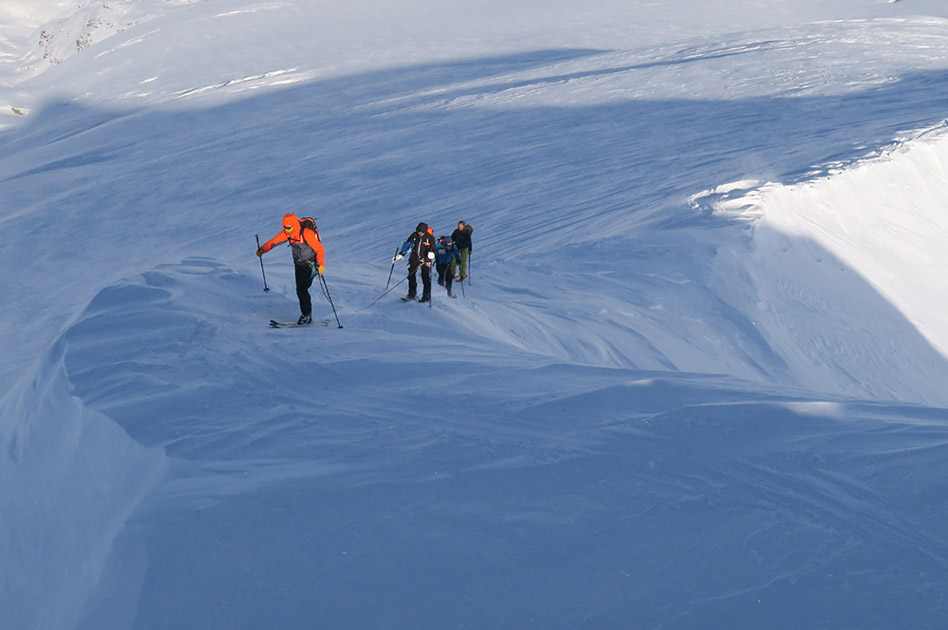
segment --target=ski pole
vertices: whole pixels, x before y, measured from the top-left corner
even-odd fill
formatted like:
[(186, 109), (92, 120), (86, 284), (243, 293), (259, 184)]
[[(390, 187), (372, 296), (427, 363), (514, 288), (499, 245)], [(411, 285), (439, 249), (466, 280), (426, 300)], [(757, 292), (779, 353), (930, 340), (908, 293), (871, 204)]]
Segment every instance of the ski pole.
[(365, 310), (379, 302), (383, 297), (392, 291), (403, 283), (407, 280), (407, 276), (404, 278), (389, 289), (388, 289), (371, 303), (359, 310)]
[[(472, 251), (469, 249), (467, 268), (468, 274), (468, 280), (469, 284), (472, 284)], [(463, 280), (462, 285), (463, 287)]]
[(400, 248), (396, 248), (396, 251), (394, 257), (393, 255), (392, 265), (390, 270), (390, 274), (387, 281), (386, 286), (386, 290), (387, 292), (389, 286), (396, 261), (395, 258), (398, 254), (400, 250)]
[[(266, 293), (270, 291), (267, 285), (264, 268), (262, 260), (262, 256), (258, 258), (260, 258), (261, 270), (263, 275), (264, 287), (264, 292)], [(255, 234), (256, 241), (258, 246), (258, 250), (260, 249), (260, 245), (259, 236)]]
[(324, 290), (326, 296), (332, 308), (335, 318), (337, 322), (338, 328), (343, 328), (340, 322), (332, 299), (328, 289), (328, 286), (322, 274), (318, 274)]

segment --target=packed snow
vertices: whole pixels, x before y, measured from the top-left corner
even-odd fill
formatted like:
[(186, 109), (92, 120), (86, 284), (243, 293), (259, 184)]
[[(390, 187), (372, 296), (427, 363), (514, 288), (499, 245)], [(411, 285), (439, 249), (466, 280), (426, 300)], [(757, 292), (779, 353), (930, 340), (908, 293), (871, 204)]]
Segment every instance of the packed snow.
[[(948, 615), (948, 319), (948, 115), (948, 7), (936, 0), (802, 0), (396, 1), (212, 0), (5, 0), (0, 7), (0, 345), (0, 628), (42, 630), (399, 628), (936, 629)], [(432, 306), (404, 302), (406, 267), (391, 257), (420, 220), (449, 235), (460, 219), (474, 226), (470, 277), (451, 300), (436, 284)], [(326, 252), (326, 292), (313, 284), (314, 315), (329, 325), (279, 331), (266, 324), (300, 315), (288, 250), (253, 255), (289, 211), (316, 217)]]

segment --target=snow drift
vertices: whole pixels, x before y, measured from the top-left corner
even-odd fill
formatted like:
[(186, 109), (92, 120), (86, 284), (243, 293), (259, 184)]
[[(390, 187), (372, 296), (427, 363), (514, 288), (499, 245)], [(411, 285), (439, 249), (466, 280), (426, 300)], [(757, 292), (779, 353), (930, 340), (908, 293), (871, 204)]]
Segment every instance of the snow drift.
[(913, 401), (940, 406), (947, 404), (942, 379), (948, 347), (948, 334), (942, 314), (948, 302), (942, 271), (948, 261), (943, 247), (948, 219), (944, 204), (948, 188), (944, 177), (948, 140), (940, 129), (883, 151), (881, 156), (857, 162), (821, 178), (792, 185), (766, 184), (748, 195), (730, 195), (728, 199), (715, 202), (715, 213), (751, 222), (748, 247), (721, 251), (719, 274), (743, 278), (742, 284), (718, 278), (729, 299), (754, 325), (775, 355), (781, 357), (799, 385), (811, 390), (827, 389), (832, 382), (835, 391), (854, 396)]

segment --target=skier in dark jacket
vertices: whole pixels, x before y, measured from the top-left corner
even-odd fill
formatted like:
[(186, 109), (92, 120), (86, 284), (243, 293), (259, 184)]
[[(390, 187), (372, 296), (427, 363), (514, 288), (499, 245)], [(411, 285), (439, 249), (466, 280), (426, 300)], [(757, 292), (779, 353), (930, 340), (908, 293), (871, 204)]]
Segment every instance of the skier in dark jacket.
[(453, 274), (453, 269), (455, 265), (460, 263), (461, 260), (459, 251), (449, 236), (441, 236), (438, 240), (438, 247), (436, 251), (436, 261), (438, 276), (438, 284), (445, 287), (449, 297), (455, 297), (452, 292)]
[(402, 246), (398, 254), (393, 258), (393, 262), (401, 260), (410, 249), (408, 272), (409, 289), (408, 294), (403, 300), (411, 300), (416, 298), (417, 284), (416, 273), (420, 267), (423, 286), (423, 294), (419, 302), (430, 302), (431, 296), (431, 266), (436, 257), (436, 245), (434, 237), (429, 233), (427, 223), (421, 222), (416, 227), (416, 231), (411, 234)]
[[(472, 250), (472, 237), (473, 227), (463, 221), (459, 221), (457, 229), (453, 231), (451, 238), (460, 253), (459, 273), (455, 279), (461, 282), (468, 277), (468, 264)], [(455, 274), (455, 264), (452, 265), (451, 273)]]
[(309, 290), (316, 275), (324, 273), (325, 253), (317, 232), (309, 227), (303, 227), (297, 215), (290, 213), (283, 216), (282, 231), (259, 247), (256, 253), (259, 257), (281, 243), (288, 242), (292, 250), (295, 270), (296, 289), (301, 312), (298, 324), (303, 325), (312, 323), (312, 305)]

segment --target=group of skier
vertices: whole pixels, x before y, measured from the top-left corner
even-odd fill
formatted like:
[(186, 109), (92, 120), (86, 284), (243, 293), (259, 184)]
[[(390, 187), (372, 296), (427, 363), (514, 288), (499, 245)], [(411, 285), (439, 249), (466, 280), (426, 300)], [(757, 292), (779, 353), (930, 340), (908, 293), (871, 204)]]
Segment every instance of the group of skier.
[(431, 269), (433, 263), (438, 274), (438, 284), (446, 288), (448, 297), (456, 297), (452, 291), (454, 279), (463, 282), (467, 277), (467, 267), (472, 248), (472, 227), (463, 221), (459, 221), (457, 229), (449, 236), (441, 236), (436, 240), (432, 229), (425, 222), (420, 222), (406, 240), (393, 258), (393, 264), (405, 257), (406, 253), (410, 252), (408, 260), (408, 293), (404, 301), (417, 299), (417, 272), (421, 272), (423, 291), (419, 302), (431, 302)]
[[(448, 297), (456, 297), (452, 290), (454, 280), (461, 282), (468, 278), (468, 267), (472, 250), (472, 226), (460, 220), (458, 226), (450, 236), (441, 236), (435, 239), (433, 230), (424, 222), (420, 222), (406, 240), (392, 259), (393, 265), (408, 254), (408, 293), (404, 301), (431, 302), (431, 269), (434, 264), (438, 274), (438, 285), (445, 287)], [(296, 325), (307, 325), (312, 323), (312, 304), (309, 290), (315, 278), (322, 275), (325, 269), (325, 252), (314, 221), (309, 218), (299, 218), (296, 214), (288, 213), (283, 218), (281, 231), (257, 248), (256, 255), (260, 257), (277, 245), (288, 242), (291, 249), (295, 268), (296, 291), (299, 300), (301, 315)], [(420, 269), (423, 289), (421, 298), (417, 298), (417, 275)]]

